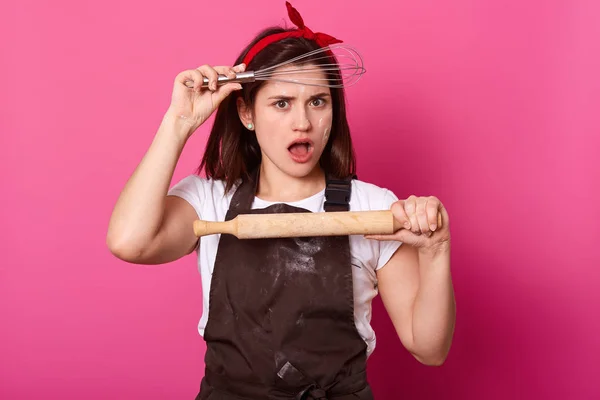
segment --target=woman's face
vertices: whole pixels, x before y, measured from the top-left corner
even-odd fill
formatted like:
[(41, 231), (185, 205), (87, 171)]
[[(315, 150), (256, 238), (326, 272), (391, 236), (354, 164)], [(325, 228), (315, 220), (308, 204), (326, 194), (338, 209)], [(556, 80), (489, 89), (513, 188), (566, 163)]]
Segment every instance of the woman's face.
[[(258, 90), (254, 105), (253, 121), (258, 142), (262, 150), (263, 162), (274, 164), (278, 169), (291, 176), (299, 177), (306, 176), (315, 168), (327, 143), (332, 125), (332, 100), (329, 88), (284, 82), (269, 81)], [(283, 77), (288, 80), (319, 79), (327, 78), (323, 72), (314, 70), (314, 66), (308, 65), (301, 68), (313, 70), (312, 72), (295, 72)], [(281, 69), (298, 69), (298, 67), (289, 66)]]

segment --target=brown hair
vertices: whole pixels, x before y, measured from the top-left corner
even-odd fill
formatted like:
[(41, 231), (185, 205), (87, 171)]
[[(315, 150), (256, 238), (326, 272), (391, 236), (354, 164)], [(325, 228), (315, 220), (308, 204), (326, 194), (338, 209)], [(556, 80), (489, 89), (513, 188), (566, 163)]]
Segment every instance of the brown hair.
[[(198, 172), (206, 171), (206, 177), (226, 181), (226, 191), (232, 188), (236, 181), (249, 176), (249, 173), (259, 166), (261, 161), (261, 151), (255, 133), (247, 129), (242, 123), (238, 115), (236, 97), (241, 96), (248, 107), (252, 107), (258, 90), (266, 82), (258, 81), (242, 85), (243, 89), (227, 97), (218, 107), (213, 125)], [(328, 173), (339, 179), (355, 174), (356, 162), (346, 115), (345, 97), (343, 88), (331, 88), (333, 114), (331, 131), (329, 141), (323, 152), (320, 161), (322, 168)], [(302, 38), (287, 38), (271, 44), (257, 54), (246, 67), (246, 71), (256, 71), (275, 65), (319, 48), (315, 42)], [(246, 47), (236, 60), (234, 65), (241, 63), (245, 55), (254, 44), (265, 36), (288, 30), (278, 27), (265, 29)], [(338, 62), (334, 59), (330, 60), (324, 59), (322, 54), (314, 60), (315, 64)]]

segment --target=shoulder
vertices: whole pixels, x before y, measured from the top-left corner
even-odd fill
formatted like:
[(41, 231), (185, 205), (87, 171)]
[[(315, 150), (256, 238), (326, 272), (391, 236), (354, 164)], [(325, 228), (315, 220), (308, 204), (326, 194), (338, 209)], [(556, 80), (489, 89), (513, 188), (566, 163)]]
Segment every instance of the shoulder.
[(186, 200), (194, 206), (198, 213), (204, 215), (212, 213), (215, 209), (219, 210), (223, 208), (227, 208), (236, 186), (226, 193), (226, 185), (225, 181), (202, 177), (196, 174), (190, 174), (177, 181), (168, 191), (168, 195), (177, 196)]
[(356, 179), (352, 181), (352, 190), (350, 204), (352, 209), (359, 210), (386, 210), (390, 208), (392, 203), (398, 200), (398, 198), (393, 191), (387, 188), (383, 187), (361, 180)]
[[(225, 181), (202, 177), (196, 174), (192, 174), (185, 176), (179, 180), (169, 189), (169, 193), (182, 192), (193, 192), (205, 195), (211, 195), (223, 196), (227, 194), (225, 190), (226, 186)], [(230, 191), (231, 194), (234, 189), (235, 191), (235, 186)]]

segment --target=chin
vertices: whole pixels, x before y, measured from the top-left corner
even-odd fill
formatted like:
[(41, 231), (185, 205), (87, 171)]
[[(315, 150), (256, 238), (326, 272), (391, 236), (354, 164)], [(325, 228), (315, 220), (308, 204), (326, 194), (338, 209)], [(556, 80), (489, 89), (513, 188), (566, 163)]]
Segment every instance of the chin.
[(304, 163), (298, 163), (291, 160), (286, 160), (282, 163), (276, 166), (287, 175), (297, 178), (303, 178), (310, 175), (316, 168), (320, 168), (319, 163), (317, 158), (316, 161), (312, 161)]
[(314, 169), (318, 167), (317, 163), (313, 163), (297, 164), (295, 163), (291, 165), (287, 165), (283, 168), (281, 168), (283, 172), (290, 176), (297, 178), (302, 178), (307, 176), (311, 174), (314, 170)]

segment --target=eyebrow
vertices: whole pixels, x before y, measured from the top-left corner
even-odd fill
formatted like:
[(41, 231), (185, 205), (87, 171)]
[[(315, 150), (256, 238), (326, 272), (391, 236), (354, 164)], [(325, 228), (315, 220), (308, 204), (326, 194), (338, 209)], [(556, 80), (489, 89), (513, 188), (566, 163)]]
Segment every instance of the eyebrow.
[[(278, 95), (274, 95), (276, 96), (271, 96), (268, 98), (269, 100), (273, 99), (284, 100), (292, 100), (296, 98), (292, 96)], [(309, 100), (310, 99), (312, 99), (324, 97), (330, 97), (330, 94), (325, 92), (321, 92), (310, 96)]]

